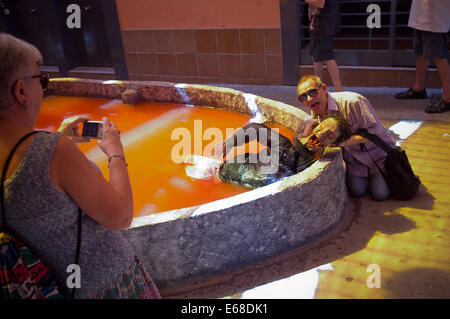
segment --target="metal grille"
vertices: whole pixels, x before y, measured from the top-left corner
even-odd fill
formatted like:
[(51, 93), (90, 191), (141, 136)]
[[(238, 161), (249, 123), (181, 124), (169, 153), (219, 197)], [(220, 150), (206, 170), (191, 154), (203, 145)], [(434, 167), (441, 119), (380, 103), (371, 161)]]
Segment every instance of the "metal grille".
[[(339, 33), (334, 38), (333, 47), (337, 64), (361, 66), (401, 66), (406, 67), (415, 66), (415, 56), (413, 50), (413, 30), (407, 26), (411, 4), (411, 0), (381, 0), (377, 1), (369, 0), (340, 0), (340, 18), (341, 28)], [(300, 0), (300, 64), (311, 64), (311, 58), (309, 54), (310, 35), (308, 28), (308, 4)], [(367, 19), (372, 12), (367, 12), (367, 8), (371, 3), (380, 6), (381, 20), (380, 28), (368, 28)]]

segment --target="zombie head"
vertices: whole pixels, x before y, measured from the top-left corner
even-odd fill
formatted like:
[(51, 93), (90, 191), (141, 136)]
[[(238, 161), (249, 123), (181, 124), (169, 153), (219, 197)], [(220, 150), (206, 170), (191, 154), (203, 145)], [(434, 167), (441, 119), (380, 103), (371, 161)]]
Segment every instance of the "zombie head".
[(343, 118), (337, 115), (328, 116), (316, 126), (308, 137), (306, 144), (309, 148), (322, 148), (328, 146), (337, 146), (341, 143), (349, 139), (352, 135), (351, 128), (347, 121)]

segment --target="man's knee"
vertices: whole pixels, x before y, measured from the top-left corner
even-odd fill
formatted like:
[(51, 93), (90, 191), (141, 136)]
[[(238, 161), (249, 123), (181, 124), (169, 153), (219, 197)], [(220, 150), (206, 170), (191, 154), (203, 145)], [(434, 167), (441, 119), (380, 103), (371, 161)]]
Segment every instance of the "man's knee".
[(388, 190), (371, 190), (371, 195), (372, 199), (376, 200), (377, 201), (383, 201), (388, 199), (390, 194), (390, 191)]
[(358, 198), (363, 197), (365, 195), (366, 191), (366, 189), (352, 187), (348, 185), (347, 186), (348, 193), (351, 197)]
[(376, 173), (378, 174), (374, 174), (371, 178), (370, 185), (370, 191), (372, 199), (379, 201), (383, 201), (388, 199), (390, 195), (390, 190), (383, 177), (380, 173)]
[(348, 174), (347, 174), (346, 178), (346, 182), (347, 190), (350, 196), (353, 197), (359, 198), (364, 196), (367, 190), (368, 178), (361, 177)]

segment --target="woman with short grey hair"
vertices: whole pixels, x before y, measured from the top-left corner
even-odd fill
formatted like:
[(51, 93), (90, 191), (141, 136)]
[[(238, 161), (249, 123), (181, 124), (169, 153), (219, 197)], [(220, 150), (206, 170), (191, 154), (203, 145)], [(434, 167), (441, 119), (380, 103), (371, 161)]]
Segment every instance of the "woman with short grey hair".
[[(81, 251), (79, 264), (81, 285), (76, 291), (76, 298), (160, 298), (158, 290), (136, 256), (133, 249), (120, 231), (130, 226), (133, 216), (133, 199), (123, 147), (115, 124), (104, 118), (103, 136), (97, 144), (109, 159), (109, 182), (103, 178), (100, 172), (74, 144), (82, 139), (78, 133), (78, 124), (88, 119), (78, 116), (64, 122), (56, 133), (40, 132), (29, 137), (17, 148), (6, 175), (4, 200), (7, 226), (15, 233), (39, 256), (55, 275), (62, 293), (67, 297), (70, 291), (66, 284), (69, 275), (66, 271), (68, 266), (74, 263), (77, 240), (78, 207), (82, 210), (82, 228)], [(39, 68), (42, 64), (42, 57), (38, 49), (31, 44), (5, 33), (0, 33), (0, 163), (4, 163), (13, 146), (24, 136), (33, 131), (35, 122), (40, 111), (44, 90), (48, 83), (48, 78), (40, 73)]]

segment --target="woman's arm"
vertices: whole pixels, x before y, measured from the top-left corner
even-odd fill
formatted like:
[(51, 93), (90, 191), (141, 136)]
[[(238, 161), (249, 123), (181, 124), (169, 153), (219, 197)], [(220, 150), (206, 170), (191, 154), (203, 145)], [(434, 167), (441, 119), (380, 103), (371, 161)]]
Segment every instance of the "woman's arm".
[[(67, 137), (62, 137), (56, 146), (50, 167), (51, 179), (55, 188), (69, 195), (80, 207), (86, 214), (103, 226), (112, 230), (119, 230), (127, 228), (131, 223), (133, 216), (133, 203), (132, 192), (128, 174), (126, 162), (120, 157), (112, 157), (109, 164), (110, 174), (110, 182), (106, 181), (98, 170), (90, 164), (85, 155)], [(104, 118), (103, 137), (98, 141), (99, 146), (108, 157), (114, 154), (125, 156), (118, 131), (113, 124)]]

